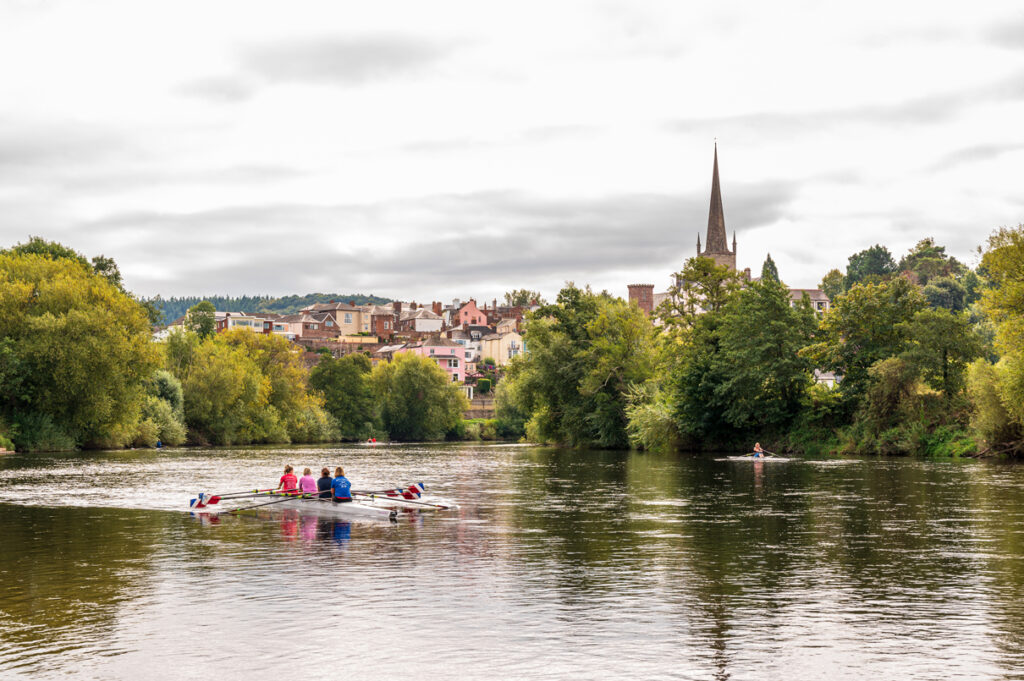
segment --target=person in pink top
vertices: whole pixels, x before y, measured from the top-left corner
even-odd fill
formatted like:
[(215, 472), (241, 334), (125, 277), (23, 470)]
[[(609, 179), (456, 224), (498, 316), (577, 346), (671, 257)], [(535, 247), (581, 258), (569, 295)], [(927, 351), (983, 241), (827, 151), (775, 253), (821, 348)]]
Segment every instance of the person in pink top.
[(289, 492), (296, 490), (298, 486), (298, 480), (293, 472), (293, 468), (291, 465), (287, 465), (284, 470), (284, 474), (281, 476), (277, 490)]
[(314, 493), (318, 491), (316, 479), (312, 475), (311, 469), (307, 467), (304, 471), (303, 477), (299, 481), (298, 486), (301, 492), (306, 493), (312, 492)]

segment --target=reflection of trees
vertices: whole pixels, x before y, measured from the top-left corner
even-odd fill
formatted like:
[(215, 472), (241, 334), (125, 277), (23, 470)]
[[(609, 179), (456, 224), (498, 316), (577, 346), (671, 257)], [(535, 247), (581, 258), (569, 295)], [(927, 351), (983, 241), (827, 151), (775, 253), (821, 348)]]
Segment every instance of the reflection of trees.
[(4, 531), (4, 547), (0, 554), (0, 649), (4, 662), (16, 661), (22, 648), (38, 657), (40, 649), (57, 650), (66, 645), (80, 646), (107, 641), (115, 627), (119, 613), (132, 601), (145, 594), (150, 585), (151, 561), (173, 515), (159, 512), (129, 512), (122, 510), (1, 506)]

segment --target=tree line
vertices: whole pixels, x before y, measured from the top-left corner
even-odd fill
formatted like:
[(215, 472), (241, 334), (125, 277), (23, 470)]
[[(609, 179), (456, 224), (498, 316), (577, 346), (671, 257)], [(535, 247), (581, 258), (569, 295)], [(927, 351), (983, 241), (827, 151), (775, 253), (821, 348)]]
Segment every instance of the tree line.
[(292, 295), (279, 297), (263, 296), (240, 296), (176, 297), (164, 298), (158, 295), (143, 301), (159, 312), (158, 323), (166, 325), (183, 316), (198, 303), (205, 301), (210, 302), (216, 310), (235, 312), (242, 311), (248, 313), (270, 313), (284, 315), (293, 314), (314, 304), (335, 301), (352, 302), (358, 305), (384, 305), (390, 303), (390, 299), (373, 295), (357, 294), (312, 293), (304, 295)]
[[(831, 311), (815, 311), (807, 297), (794, 302), (769, 255), (759, 278), (751, 282), (706, 258), (692, 258), (675, 277), (677, 283), (652, 318), (619, 298), (569, 284), (525, 323), (529, 354), (514, 361), (497, 393), (498, 423), (530, 440), (579, 447), (707, 450), (748, 448), (756, 439), (786, 451), (958, 455), (1024, 452), (1024, 226), (996, 230), (974, 269), (959, 262), (931, 239), (922, 240), (898, 261), (880, 244), (850, 256), (845, 273), (835, 268), (821, 282), (831, 299)], [(825, 372), (839, 377), (835, 387), (814, 380)]]
[(373, 368), (365, 354), (336, 359), (326, 356), (310, 371), (300, 350), (282, 337), (239, 330), (216, 334), (211, 320), (214, 307), (208, 300), (194, 305), (185, 331), (171, 334), (166, 342), (153, 342), (151, 330), (153, 309), (124, 290), (115, 262), (100, 255), (90, 260), (63, 245), (36, 238), (0, 252), (0, 445), (28, 451), (190, 444), (220, 445), (358, 440), (374, 437), (398, 440), (435, 440), (459, 431), (468, 401), (432, 359), (407, 354)]

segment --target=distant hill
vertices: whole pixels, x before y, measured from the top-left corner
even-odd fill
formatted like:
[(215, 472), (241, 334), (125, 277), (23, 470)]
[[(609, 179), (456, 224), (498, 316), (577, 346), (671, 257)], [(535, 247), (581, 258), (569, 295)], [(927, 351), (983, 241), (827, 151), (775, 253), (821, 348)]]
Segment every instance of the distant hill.
[(218, 296), (196, 297), (174, 297), (165, 299), (160, 296), (148, 299), (162, 314), (161, 323), (166, 325), (185, 314), (189, 308), (204, 300), (211, 302), (218, 311), (239, 311), (249, 313), (266, 312), (280, 314), (292, 314), (312, 304), (328, 302), (332, 300), (347, 302), (351, 301), (358, 305), (371, 304), (385, 304), (391, 302), (390, 299), (372, 295), (356, 294), (312, 293), (304, 295), (291, 295), (278, 298), (267, 296), (248, 296), (236, 297)]

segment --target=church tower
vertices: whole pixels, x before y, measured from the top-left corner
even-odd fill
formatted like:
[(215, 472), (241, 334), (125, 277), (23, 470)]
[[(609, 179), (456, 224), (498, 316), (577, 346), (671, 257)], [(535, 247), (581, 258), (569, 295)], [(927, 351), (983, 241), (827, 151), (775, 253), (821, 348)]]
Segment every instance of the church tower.
[(713, 259), (717, 264), (726, 266), (732, 271), (736, 271), (736, 241), (735, 232), (731, 252), (728, 246), (720, 184), (716, 142), (715, 147), (711, 195), (709, 214), (705, 246), (702, 252), (699, 234), (697, 242), (697, 256)]

